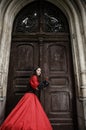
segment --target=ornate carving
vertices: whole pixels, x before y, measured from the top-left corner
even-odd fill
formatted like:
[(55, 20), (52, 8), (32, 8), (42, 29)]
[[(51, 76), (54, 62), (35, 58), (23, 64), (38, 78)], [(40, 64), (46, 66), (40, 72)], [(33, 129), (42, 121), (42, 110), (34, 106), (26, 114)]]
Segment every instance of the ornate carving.
[(45, 31), (50, 32), (60, 32), (64, 31), (62, 24), (57, 18), (51, 16), (46, 13), (44, 14), (45, 26)]
[[(40, 32), (40, 28), (41, 28), (41, 32), (56, 32), (54, 33), (61, 32), (67, 32), (68, 30), (67, 22), (66, 18), (62, 12), (56, 7), (54, 5), (47, 3), (49, 2), (40, 3), (40, 6), (38, 2), (39, 1), (34, 1), (36, 2), (32, 2), (30, 5), (23, 9), (23, 11), (20, 11), (20, 12), (17, 17), (15, 23), (17, 24), (15, 24), (16, 26), (14, 28), (14, 32), (29, 33), (31, 33)], [(41, 7), (43, 8), (40, 8)]]
[(20, 23), (17, 24), (16, 31), (19, 32), (25, 32), (23, 33), (30, 32), (36, 32), (38, 27), (38, 22), (37, 13), (35, 12), (34, 14), (27, 16), (18, 22)]

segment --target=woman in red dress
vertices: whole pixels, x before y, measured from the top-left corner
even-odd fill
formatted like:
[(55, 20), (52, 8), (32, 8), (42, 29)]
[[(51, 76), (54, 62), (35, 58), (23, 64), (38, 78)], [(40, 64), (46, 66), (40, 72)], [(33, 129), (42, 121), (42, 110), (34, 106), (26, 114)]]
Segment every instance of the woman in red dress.
[(43, 81), (41, 84), (38, 79), (38, 78), (41, 74), (41, 67), (40, 69), (39, 67), (35, 69), (35, 75), (34, 73), (30, 79), (30, 84), (32, 89), (31, 92), (25, 94), (21, 99), (16, 106), (8, 116), (1, 126), (0, 129), (1, 130), (52, 130), (52, 127), (49, 121), (49, 120), (46, 115), (37, 97), (34, 93), (34, 92), (38, 91), (45, 86), (45, 87), (49, 85), (48, 84), (46, 81)]

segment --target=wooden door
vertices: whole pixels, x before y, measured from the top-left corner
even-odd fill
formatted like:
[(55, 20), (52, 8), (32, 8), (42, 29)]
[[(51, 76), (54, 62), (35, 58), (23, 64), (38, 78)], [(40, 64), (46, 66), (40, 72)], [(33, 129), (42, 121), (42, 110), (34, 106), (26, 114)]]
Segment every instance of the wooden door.
[(48, 78), (50, 84), (49, 87), (41, 91), (40, 96), (40, 101), (52, 125), (54, 130), (58, 130), (56, 129), (63, 130), (72, 130), (77, 129), (75, 123), (76, 125), (76, 112), (75, 93), (73, 71), (71, 52), (71, 48), (69, 36), (69, 32), (67, 20), (63, 13), (56, 7), (48, 2), (42, 2), (36, 1), (23, 8), (20, 12), (16, 17), (14, 23), (12, 39), (10, 58), (9, 70), (8, 79), (7, 96), (6, 111), (6, 115), (10, 114), (9, 113), (17, 103), (24, 94), (28, 91), (29, 86), (29, 78), (34, 68), (35, 67), (39, 65), (42, 69), (42, 81), (46, 78)]
[(29, 91), (28, 84), (29, 86), (29, 77), (31, 76), (33, 68), (38, 65), (39, 57), (39, 52), (37, 51), (39, 46), (38, 47), (38, 43), (33, 41), (34, 42), (23, 42), (25, 41), (20, 42), (16, 41), (15, 43), (15, 40), (12, 44), (11, 50), (10, 65), (9, 72), (8, 85), (7, 96), (7, 100), (6, 115), (8, 115), (8, 114), (16, 104), (24, 93), (28, 91)]
[(70, 47), (68, 39), (65, 39), (68, 37), (63, 36), (65, 40), (64, 42), (62, 39), (60, 39), (56, 41), (52, 38), (52, 41), (45, 41), (43, 42), (42, 51), (42, 61), (41, 65), (44, 72), (43, 79), (44, 77), (48, 79), (50, 83), (49, 87), (41, 92), (41, 101), (48, 116), (51, 122), (54, 129), (55, 130), (59, 129), (60, 130), (74, 130), (75, 115), (75, 106), (74, 89), (74, 85), (72, 63), (71, 55), (70, 51)]

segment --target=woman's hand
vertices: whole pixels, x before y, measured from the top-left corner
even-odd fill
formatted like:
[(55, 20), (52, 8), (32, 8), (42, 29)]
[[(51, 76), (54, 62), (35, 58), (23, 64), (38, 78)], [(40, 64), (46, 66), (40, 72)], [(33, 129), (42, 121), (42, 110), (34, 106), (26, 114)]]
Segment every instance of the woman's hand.
[(45, 80), (44, 81), (44, 87), (45, 87), (49, 86), (49, 82)]
[(37, 91), (40, 89), (36, 88)]

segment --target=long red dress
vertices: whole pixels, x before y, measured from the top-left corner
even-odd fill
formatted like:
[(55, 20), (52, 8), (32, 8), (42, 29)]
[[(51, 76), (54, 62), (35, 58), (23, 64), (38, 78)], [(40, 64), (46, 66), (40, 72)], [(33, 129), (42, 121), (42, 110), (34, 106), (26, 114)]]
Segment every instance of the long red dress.
[[(9, 115), (3, 123), (0, 128), (0, 130), (52, 130), (51, 124), (50, 123), (40, 103), (37, 97), (34, 93), (26, 93), (21, 99), (16, 106)], [(35, 75), (31, 77), (30, 82), (30, 83), (34, 89), (37, 88), (37, 87), (39, 84), (38, 78)]]

